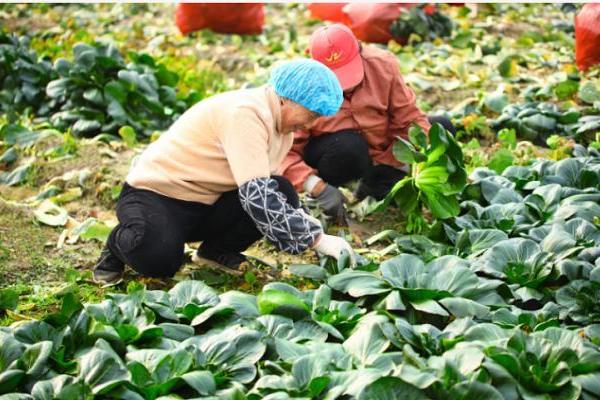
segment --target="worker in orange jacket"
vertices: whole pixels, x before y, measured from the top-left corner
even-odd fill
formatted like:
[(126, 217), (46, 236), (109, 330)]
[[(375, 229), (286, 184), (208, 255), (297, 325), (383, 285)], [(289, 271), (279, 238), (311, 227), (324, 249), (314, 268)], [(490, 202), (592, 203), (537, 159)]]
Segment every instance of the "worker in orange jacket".
[(392, 154), (393, 145), (399, 136), (406, 138), (411, 124), (417, 124), (427, 133), (433, 121), (439, 123), (452, 132), (456, 131), (450, 121), (442, 117), (428, 117), (417, 107), (415, 94), (406, 84), (400, 72), (396, 57), (390, 52), (371, 45), (362, 46), (349, 28), (340, 23), (318, 28), (311, 37), (309, 50), (312, 58), (326, 65), (335, 73), (343, 89), (344, 99), (340, 110), (332, 116), (318, 118), (307, 130), (297, 131), (294, 136), (294, 144), (283, 163), (284, 174), (299, 192), (305, 191), (315, 198), (326, 214), (332, 216), (339, 223), (344, 223), (347, 217), (344, 207), (344, 197), (337, 187), (350, 181), (361, 179), (356, 193), (360, 200), (369, 195), (377, 199), (384, 198), (393, 185), (405, 175), (407, 167), (396, 160)]

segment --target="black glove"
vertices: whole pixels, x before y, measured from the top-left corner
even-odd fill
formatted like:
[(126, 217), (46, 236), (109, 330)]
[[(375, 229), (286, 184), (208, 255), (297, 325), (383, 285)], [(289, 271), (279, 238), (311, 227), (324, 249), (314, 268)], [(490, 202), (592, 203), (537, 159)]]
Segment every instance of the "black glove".
[(320, 207), (325, 213), (327, 215), (334, 218), (337, 224), (342, 225), (347, 225), (347, 215), (344, 206), (345, 199), (340, 190), (333, 186), (327, 184), (320, 194), (315, 197)]

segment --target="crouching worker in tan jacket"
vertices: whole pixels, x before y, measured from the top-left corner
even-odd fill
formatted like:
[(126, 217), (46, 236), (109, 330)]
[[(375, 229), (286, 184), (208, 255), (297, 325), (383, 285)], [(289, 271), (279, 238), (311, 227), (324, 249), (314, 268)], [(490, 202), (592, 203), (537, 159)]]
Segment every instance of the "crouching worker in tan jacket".
[(278, 174), (283, 160), (291, 149), (294, 132), (311, 124), (317, 117), (335, 115), (342, 102), (342, 90), (334, 73), (316, 61), (304, 59), (288, 62), (275, 69), (268, 84), (258, 88), (233, 91), (217, 95), (199, 102), (183, 114), (168, 131), (146, 149), (128, 175), (117, 204), (117, 215), (119, 223), (111, 233), (94, 271), (94, 280), (104, 284), (118, 283), (122, 279), (124, 264), (128, 265), (141, 274), (150, 277), (171, 277), (178, 271), (184, 260), (184, 243), (203, 241), (195, 255), (235, 274), (246, 258), (240, 253), (264, 236), (280, 250), (296, 254), (311, 248), (322, 254), (338, 258), (343, 249), (353, 255), (350, 245), (342, 238), (325, 234), (319, 222), (301, 210), (298, 196), (290, 182)]

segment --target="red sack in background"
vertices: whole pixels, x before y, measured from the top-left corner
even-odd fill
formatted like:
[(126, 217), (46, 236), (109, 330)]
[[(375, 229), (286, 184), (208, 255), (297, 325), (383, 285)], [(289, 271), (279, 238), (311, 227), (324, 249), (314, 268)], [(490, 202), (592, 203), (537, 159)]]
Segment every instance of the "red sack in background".
[(430, 16), (435, 13), (438, 9), (436, 4), (427, 4), (424, 8), (423, 10), (426, 15)]
[(390, 30), (390, 26), (399, 16), (402, 8), (409, 8), (415, 6), (417, 3), (386, 3), (382, 4), (372, 3), (352, 3), (345, 6), (342, 10), (348, 19), (347, 24), (359, 40), (367, 42), (382, 43), (387, 43), (392, 37)]
[(577, 65), (580, 70), (584, 71), (594, 65), (600, 64), (600, 3), (589, 3), (584, 6), (575, 18), (575, 57)]
[(237, 34), (261, 34), (264, 23), (264, 7), (262, 3), (181, 3), (177, 5), (175, 14), (176, 24), (183, 35), (191, 32), (203, 29), (208, 28), (218, 33)]
[(348, 3), (310, 3), (307, 8), (310, 12), (312, 18), (319, 19), (319, 20), (335, 22), (346, 23), (347, 18), (342, 9)]

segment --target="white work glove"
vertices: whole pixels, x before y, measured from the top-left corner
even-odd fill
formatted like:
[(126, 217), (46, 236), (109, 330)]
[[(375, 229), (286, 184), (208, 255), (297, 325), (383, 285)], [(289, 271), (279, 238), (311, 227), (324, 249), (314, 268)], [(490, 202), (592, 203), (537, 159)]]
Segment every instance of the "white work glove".
[(350, 257), (351, 266), (353, 269), (356, 265), (356, 259), (355, 254), (352, 248), (348, 242), (341, 237), (325, 234), (323, 233), (317, 240), (315, 246), (314, 244), (313, 249), (322, 254), (333, 257), (338, 260), (342, 251), (345, 250), (347, 251)]

